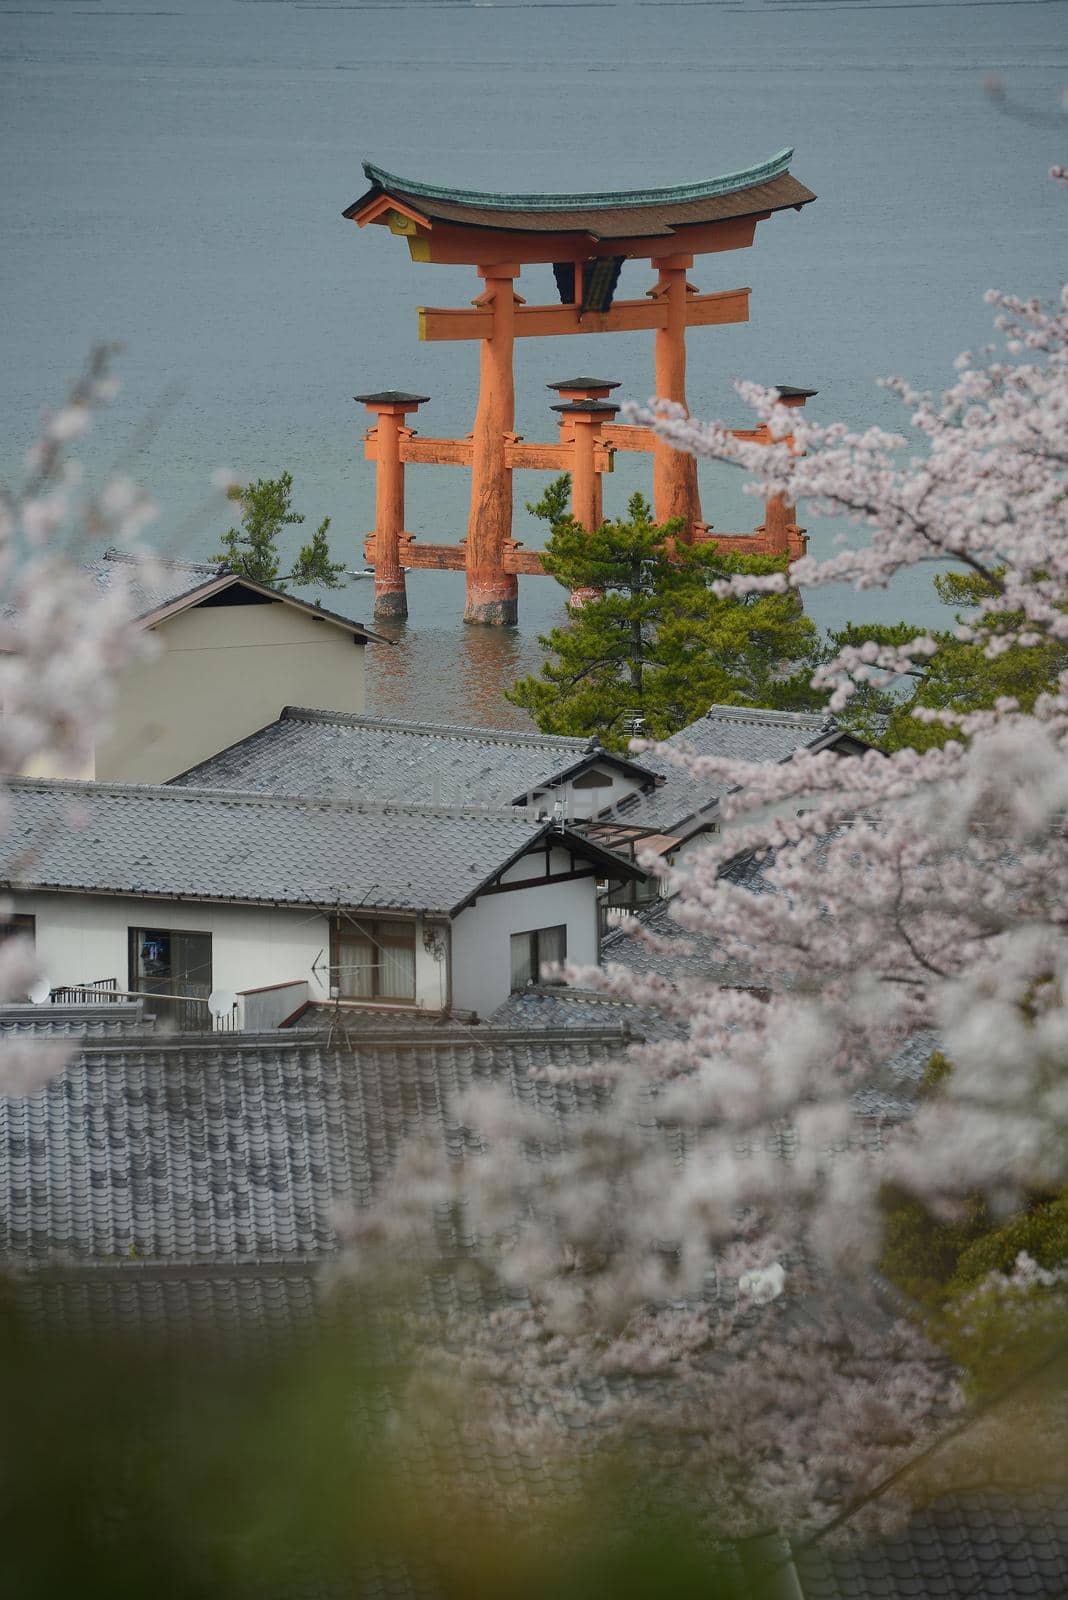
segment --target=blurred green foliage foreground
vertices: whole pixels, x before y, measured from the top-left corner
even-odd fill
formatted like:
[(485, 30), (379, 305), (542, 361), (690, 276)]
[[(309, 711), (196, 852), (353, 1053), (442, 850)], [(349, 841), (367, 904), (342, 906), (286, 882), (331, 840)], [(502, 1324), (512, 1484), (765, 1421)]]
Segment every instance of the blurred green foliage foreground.
[(562, 1600), (677, 1595), (750, 1600), (766, 1593), (760, 1581), (744, 1577), (737, 1551), (716, 1551), (684, 1512), (650, 1504), (622, 1460), (609, 1461), (534, 1519), (499, 1480), (460, 1489), (450, 1478), (447, 1443), (458, 1418), (419, 1417), (418, 1436), (447, 1447), (413, 1453), (413, 1434), (397, 1416), (411, 1390), (384, 1320), (347, 1316), (270, 1348), (227, 1350), (212, 1342), (181, 1345), (136, 1336), (80, 1337), (48, 1331), (8, 1283), (0, 1307), (2, 1593), (23, 1600), (143, 1600), (147, 1596), (320, 1600), (320, 1596), (558, 1597)]

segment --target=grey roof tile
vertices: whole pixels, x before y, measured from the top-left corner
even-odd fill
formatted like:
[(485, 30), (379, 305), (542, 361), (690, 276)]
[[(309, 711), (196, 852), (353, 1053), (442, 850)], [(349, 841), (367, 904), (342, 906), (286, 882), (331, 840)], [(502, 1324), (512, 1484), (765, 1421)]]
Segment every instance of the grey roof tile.
[(193, 1337), (255, 1345), (292, 1337), (303, 1329), (313, 1330), (322, 1316), (323, 1282), (315, 1266), (262, 1261), (245, 1268), (234, 1266), (152, 1268), (131, 1261), (118, 1266), (108, 1264), (22, 1273), (17, 1285), (19, 1304), (32, 1329), (60, 1328), (81, 1338), (117, 1334), (184, 1345)]
[(597, 1091), (588, 1084), (551, 1085), (530, 1076), (564, 1060), (585, 1073), (624, 1043), (619, 1026), (561, 1032), (452, 1028), (443, 1033), (368, 1031), (357, 1044), (335, 1051), (317, 1038), (297, 1034), (274, 1041), (86, 1044), (64, 1073), (25, 1099), (0, 1097), (0, 1255), (30, 1263), (204, 1264), (321, 1260), (335, 1250), (334, 1204), (368, 1205), (389, 1172), (400, 1144), (417, 1129), (431, 1132), (459, 1156), (470, 1136), (450, 1108), (454, 1094), (476, 1081), (503, 1079), (518, 1099), (558, 1117), (591, 1102)]
[(110, 593), (120, 581), (124, 586), (137, 616), (144, 615), (185, 596), (219, 577), (218, 569), (210, 564), (186, 562), (154, 557), (149, 568), (134, 557), (109, 549), (100, 558), (87, 561), (82, 565), (101, 593)]
[(904, 1600), (907, 1596), (946, 1596), (948, 1600), (985, 1600), (986, 1596), (1004, 1595), (1014, 1600), (1045, 1600), (1068, 1589), (1068, 1504), (1061, 1489), (1042, 1492), (986, 1491), (948, 1498), (915, 1515), (903, 1532), (858, 1548), (824, 1548), (819, 1542), (796, 1554), (796, 1564), (805, 1600), (852, 1600), (852, 1596), (886, 1595), (891, 1600)]
[[(704, 756), (773, 763), (786, 760), (797, 751), (819, 745), (836, 732), (834, 719), (823, 713), (793, 713), (753, 708), (713, 705), (706, 714), (664, 742), (669, 748)], [(715, 779), (698, 779), (673, 764), (666, 755), (644, 750), (636, 759), (663, 778), (663, 784), (648, 794), (636, 798), (626, 807), (625, 820), (668, 832), (714, 805), (719, 790)]]
[(581, 1029), (593, 1026), (616, 1026), (627, 1030), (636, 1040), (647, 1041), (677, 1036), (679, 1028), (654, 1008), (635, 1005), (617, 997), (570, 987), (534, 985), (510, 996), (489, 1019), (491, 1026), (525, 1029)]
[[(640, 910), (634, 921), (677, 947), (669, 951), (655, 950), (622, 929), (612, 930), (601, 943), (602, 962), (623, 966), (639, 977), (662, 976), (680, 989), (702, 985), (761, 988), (760, 971), (756, 951), (752, 970), (729, 963), (720, 942), (711, 933), (685, 928), (674, 918), (674, 899), (661, 899)], [(720, 874), (756, 893), (771, 892), (757, 859), (750, 855), (727, 864)]]
[(9, 1002), (0, 1005), (0, 1036), (114, 1038), (130, 1035), (141, 1036), (154, 1030), (156, 1018), (146, 1011), (144, 1001), (105, 1001), (89, 1004), (42, 1003), (38, 1004)]
[(519, 730), (475, 728), (404, 721), (353, 714), (286, 707), (277, 721), (173, 780), (176, 785), (279, 793), (358, 794), (381, 801), (446, 805), (469, 804), (506, 805), (555, 781), (596, 754), (604, 762), (617, 762), (592, 739), (555, 737)]
[[(38, 888), (111, 891), (171, 898), (200, 898), (327, 907), (342, 905), (448, 913), (461, 905), (484, 881), (545, 832), (546, 825), (520, 813), (365, 807), (355, 800), (329, 801), (178, 788), (19, 779), (10, 783), (11, 818), (0, 842), (0, 875), (5, 883)], [(580, 852), (589, 848), (575, 835), (574, 846)]]

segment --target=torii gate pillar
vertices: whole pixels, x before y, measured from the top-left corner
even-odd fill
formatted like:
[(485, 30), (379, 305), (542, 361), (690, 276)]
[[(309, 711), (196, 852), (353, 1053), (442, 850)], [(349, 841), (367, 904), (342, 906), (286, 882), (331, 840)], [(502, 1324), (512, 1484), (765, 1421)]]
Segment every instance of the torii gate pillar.
[(506, 445), (514, 438), (515, 414), (513, 359), (516, 296), (512, 284), (521, 271), (519, 263), (505, 263), (477, 268), (487, 287), (474, 304), (492, 311), (491, 333), (480, 340), (480, 389), (473, 434), (471, 502), (466, 547), (466, 593), (464, 622), (498, 625), (515, 625), (518, 615), (518, 576), (503, 571), (503, 552), (512, 535), (512, 471), (506, 460)]
[[(687, 297), (695, 292), (687, 285), (686, 272), (693, 268), (694, 258), (691, 253), (653, 259), (652, 265), (658, 269), (658, 282), (649, 296), (667, 307), (667, 317), (655, 334), (655, 391), (657, 399), (673, 401), (685, 408)], [(691, 541), (701, 520), (696, 459), (658, 439), (654, 451), (654, 516), (659, 524), (674, 518), (683, 518), (683, 539)]]
[(408, 615), (405, 572), (401, 559), (401, 542), (405, 538), (404, 471), (400, 450), (402, 440), (411, 437), (411, 429), (405, 424), (405, 416), (419, 408), (429, 397), (396, 391), (384, 391), (355, 396), (375, 417), (374, 437), (376, 450), (376, 546), (373, 615), (378, 619), (405, 619)]

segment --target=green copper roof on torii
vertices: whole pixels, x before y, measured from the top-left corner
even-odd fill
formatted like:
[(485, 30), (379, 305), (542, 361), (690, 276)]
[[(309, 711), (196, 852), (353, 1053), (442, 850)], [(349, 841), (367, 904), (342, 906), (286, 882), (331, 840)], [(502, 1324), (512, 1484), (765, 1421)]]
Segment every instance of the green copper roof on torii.
[(787, 173), (794, 151), (788, 147), (764, 163), (731, 173), (689, 184), (639, 190), (527, 194), (474, 191), (429, 184), (392, 174), (368, 162), (362, 166), (367, 178), (384, 192), (453, 203), (479, 209), (553, 212), (605, 208), (621, 208), (680, 203), (735, 193), (770, 181)]

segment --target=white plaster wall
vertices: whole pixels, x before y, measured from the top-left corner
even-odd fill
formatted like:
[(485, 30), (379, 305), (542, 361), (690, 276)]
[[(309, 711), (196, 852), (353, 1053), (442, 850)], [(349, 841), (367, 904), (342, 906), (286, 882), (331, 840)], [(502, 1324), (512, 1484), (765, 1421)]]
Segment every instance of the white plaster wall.
[(311, 998), (308, 981), (298, 980), (238, 993), (238, 1028), (251, 1032), (264, 1032), (274, 1030), (295, 1013)]
[(268, 604), (200, 607), (175, 615), (153, 630), (163, 649), (155, 660), (126, 670), (119, 681), (112, 734), (97, 745), (95, 777), (101, 781), (162, 783), (273, 721), (287, 703), (316, 709), (361, 712), (364, 705), (363, 645), (338, 626), (278, 602)]
[(128, 985), (128, 929), (153, 927), (211, 933), (213, 987), (236, 991), (307, 979), (310, 993), (325, 999), (328, 993), (326, 971), (319, 984), (311, 969), (321, 951), (324, 969), (330, 953), (327, 918), (299, 909), (221, 906), (120, 897), (41, 893), (16, 893), (13, 897), (17, 911), (32, 913), (36, 919), (36, 946), (47, 979), (52, 986), (79, 984), (105, 978), (117, 978), (121, 990)]
[(538, 791), (535, 797), (538, 808), (551, 812), (558, 802), (563, 806), (564, 820), (583, 820), (600, 814), (640, 788), (639, 783), (609, 766), (590, 770), (599, 771), (605, 780), (604, 787), (574, 789), (570, 783)]
[[(309, 999), (326, 1001), (329, 997), (329, 925), (327, 917), (307, 909), (228, 906), (119, 897), (45, 893), (15, 893), (14, 911), (30, 913), (36, 917), (36, 946), (50, 986), (74, 986), (100, 979), (117, 978), (121, 990), (128, 986), (128, 930), (132, 927), (204, 932), (212, 934), (212, 987), (240, 991), (307, 981)], [(416, 921), (416, 1005), (437, 1011), (448, 1003), (448, 927), (443, 924), (427, 924), (431, 937), (424, 943), (424, 924)]]
[(486, 1018), (508, 998), (511, 980), (510, 934), (541, 928), (567, 924), (567, 960), (585, 964), (598, 963), (598, 931), (595, 877), (584, 878), (484, 896), (457, 916), (452, 927), (453, 972), (453, 1004), (460, 1009), (473, 1010)]
[[(543, 876), (545, 872), (545, 850), (541, 849), (524, 855), (499, 875), (502, 883), (519, 882), (530, 878)], [(566, 849), (555, 845), (549, 852), (550, 871), (554, 873), (564, 873), (572, 870), (572, 860)], [(575, 870), (585, 870), (589, 863), (575, 857)]]

